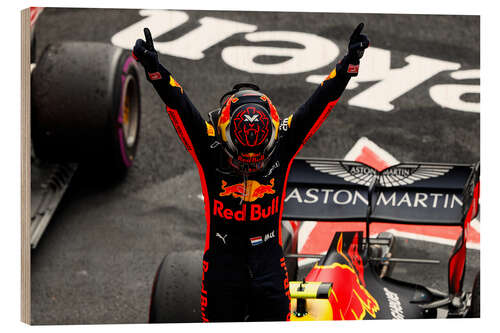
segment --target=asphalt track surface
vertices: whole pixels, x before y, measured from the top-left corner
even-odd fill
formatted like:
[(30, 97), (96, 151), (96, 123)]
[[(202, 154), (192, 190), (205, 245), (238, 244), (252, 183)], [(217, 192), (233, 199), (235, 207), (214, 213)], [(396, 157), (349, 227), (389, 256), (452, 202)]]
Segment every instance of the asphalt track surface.
[[(141, 74), (142, 108), (143, 112), (140, 145), (135, 163), (124, 182), (110, 187), (92, 184), (82, 172), (77, 174), (36, 250), (32, 251), (32, 265), (31, 269), (32, 323), (40, 324), (142, 323), (147, 321), (150, 290), (156, 268), (165, 254), (177, 250), (202, 249), (205, 227), (202, 201), (197, 198), (200, 191), (199, 178), (192, 159), (180, 142), (165, 112), (164, 105)], [(356, 94), (355, 90), (346, 91), (334, 111), (298, 156), (343, 157), (360, 137), (366, 136), (402, 161), (425, 161), (455, 163), (471, 163), (479, 160), (479, 114), (444, 109), (430, 99), (428, 90), (431, 85), (450, 81), (448, 74), (440, 73), (395, 100), (393, 112), (380, 112), (348, 105), (344, 102)], [(404, 66), (404, 57), (412, 54), (460, 63), (463, 69), (479, 69), (479, 17), (395, 15), (277, 13), (189, 11), (189, 21), (163, 39), (174, 39), (197, 26), (198, 20), (205, 15), (258, 25), (259, 31), (282, 30), (309, 32), (335, 41), (343, 55), (350, 33), (359, 21), (366, 22), (365, 30), (375, 47), (391, 50), (392, 67)], [(169, 68), (203, 114), (218, 104), (219, 97), (235, 83), (249, 81), (258, 83), (273, 100), (282, 116), (292, 112), (311, 95), (316, 85), (304, 81), (308, 75), (328, 73), (334, 63), (311, 72), (279, 76), (249, 73), (232, 68), (222, 61), (220, 54), (223, 47), (239, 44), (249, 45), (242, 34), (237, 34), (205, 51), (204, 59), (195, 61), (161, 54), (160, 61)], [(48, 43), (71, 40), (110, 42), (111, 36), (143, 18), (133, 10), (47, 9), (38, 20), (38, 56)], [(450, 246), (400, 239), (401, 256), (441, 259), (439, 266), (397, 265), (393, 276), (446, 291), (447, 260), (451, 251)], [(479, 251), (470, 250), (464, 290), (470, 290), (475, 273), (479, 270)], [(479, 80), (465, 80), (477, 85)]]

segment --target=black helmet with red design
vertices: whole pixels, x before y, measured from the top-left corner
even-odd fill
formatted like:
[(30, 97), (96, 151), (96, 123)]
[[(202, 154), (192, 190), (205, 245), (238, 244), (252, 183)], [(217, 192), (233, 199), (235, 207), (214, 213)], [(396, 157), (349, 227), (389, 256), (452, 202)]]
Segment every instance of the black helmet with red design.
[(234, 86), (232, 90), (224, 95), (220, 101), (221, 106), (217, 123), (218, 134), (224, 146), (226, 152), (229, 156), (230, 164), (240, 172), (245, 173), (249, 173), (258, 171), (265, 167), (276, 145), (278, 137), (279, 121), (279, 117), (276, 109), (269, 98), (264, 94), (259, 91), (259, 87), (255, 85), (247, 83), (242, 83)]

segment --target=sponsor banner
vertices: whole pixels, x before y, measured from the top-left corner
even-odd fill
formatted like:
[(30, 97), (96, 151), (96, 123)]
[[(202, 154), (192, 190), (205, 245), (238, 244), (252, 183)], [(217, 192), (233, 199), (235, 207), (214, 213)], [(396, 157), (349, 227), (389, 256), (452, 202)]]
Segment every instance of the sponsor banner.
[[(444, 225), (461, 225), (463, 206), (462, 191), (472, 169), (467, 165), (434, 165), (426, 164), (412, 165), (408, 164), (396, 166), (380, 172), (368, 166), (357, 163), (332, 160), (316, 160), (296, 159), (292, 167), (287, 187), (283, 217), (291, 219), (335, 221), (360, 221), (366, 218), (370, 200), (373, 208), (371, 215), (372, 221)], [(368, 187), (377, 177), (377, 184), (370, 199)]]

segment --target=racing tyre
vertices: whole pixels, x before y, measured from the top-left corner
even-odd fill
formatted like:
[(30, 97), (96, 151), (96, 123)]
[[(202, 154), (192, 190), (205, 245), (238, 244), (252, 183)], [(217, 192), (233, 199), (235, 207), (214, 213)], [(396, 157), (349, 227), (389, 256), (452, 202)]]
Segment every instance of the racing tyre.
[(201, 322), (201, 307), (200, 302), (202, 270), (202, 251), (186, 251), (184, 252), (174, 252), (165, 257), (158, 268), (153, 285), (149, 317), (149, 323), (184, 323)]
[(471, 305), (469, 313), (469, 317), (474, 318), (480, 318), (480, 273), (479, 271), (476, 275), (473, 286), (471, 300)]
[(32, 75), (32, 139), (35, 155), (41, 159), (56, 162), (81, 162), (96, 167), (105, 174), (114, 178), (121, 178), (132, 165), (136, 153), (139, 136), (141, 110), (139, 81), (137, 64), (129, 52), (107, 44), (90, 42), (68, 42), (48, 46), (42, 54)]

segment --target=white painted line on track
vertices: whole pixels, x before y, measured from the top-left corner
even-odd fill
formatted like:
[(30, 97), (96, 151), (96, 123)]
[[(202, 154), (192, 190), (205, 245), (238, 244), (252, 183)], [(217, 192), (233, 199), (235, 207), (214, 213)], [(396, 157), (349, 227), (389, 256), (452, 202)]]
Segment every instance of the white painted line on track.
[(299, 230), (298, 237), (298, 251), (301, 252), (305, 244), (306, 243), (311, 232), (313, 230), (317, 223), (316, 221), (303, 221)]
[(345, 160), (356, 161), (359, 156), (363, 154), (363, 148), (366, 147), (368, 148), (378, 155), (378, 157), (386, 162), (390, 166), (398, 164), (400, 162), (396, 158), (379, 146), (372, 141), (365, 137), (361, 137), (344, 157)]

